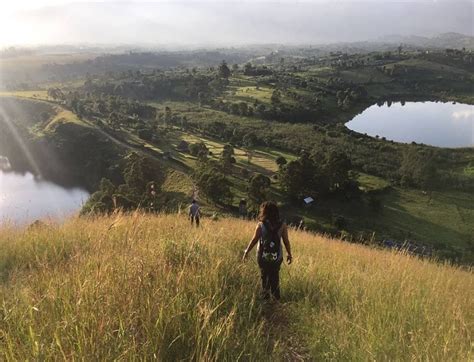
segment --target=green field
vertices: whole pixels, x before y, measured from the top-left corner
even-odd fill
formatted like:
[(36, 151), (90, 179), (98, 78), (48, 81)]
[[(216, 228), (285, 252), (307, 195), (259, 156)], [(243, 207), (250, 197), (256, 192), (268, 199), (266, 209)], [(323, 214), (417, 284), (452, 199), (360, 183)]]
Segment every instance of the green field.
[(366, 191), (380, 190), (390, 185), (390, 183), (386, 180), (382, 178), (362, 173), (359, 173), (357, 179), (360, 184), (360, 188)]
[(381, 199), (384, 204), (383, 212), (378, 218), (373, 220), (369, 218), (367, 224), (382, 235), (388, 238), (392, 236), (402, 240), (419, 240), (429, 245), (442, 248), (450, 244), (459, 250), (471, 249), (474, 244), (474, 226), (472, 222), (474, 218), (474, 194), (455, 192), (432, 192), (425, 194), (418, 190), (406, 190), (396, 188)]
[(274, 91), (270, 88), (264, 87), (250, 87), (240, 87), (235, 89), (235, 93), (234, 94), (236, 98), (243, 100), (251, 101), (255, 100), (255, 99), (264, 103), (270, 103), (271, 99), (272, 91)]

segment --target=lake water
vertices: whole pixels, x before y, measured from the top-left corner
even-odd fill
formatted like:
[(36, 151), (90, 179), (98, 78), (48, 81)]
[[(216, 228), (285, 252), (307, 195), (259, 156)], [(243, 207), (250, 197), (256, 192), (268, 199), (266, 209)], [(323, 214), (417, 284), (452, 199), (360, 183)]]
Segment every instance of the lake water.
[(32, 222), (39, 219), (46, 219), (61, 220), (78, 212), (85, 201), (88, 199), (89, 195), (87, 191), (77, 188), (67, 189), (59, 185), (43, 180), (37, 178), (30, 173), (21, 174), (8, 171), (8, 172), (0, 170), (0, 223), (7, 222), (11, 222), (17, 224), (23, 224)]
[(374, 105), (368, 108), (345, 125), (350, 129), (360, 133), (366, 133), (371, 136), (378, 136), (399, 142), (409, 143), (413, 142), (442, 147), (474, 147), (474, 105), (433, 102), (407, 102), (403, 106), (399, 101), (390, 105), (389, 107), (386, 102), (383, 106)]

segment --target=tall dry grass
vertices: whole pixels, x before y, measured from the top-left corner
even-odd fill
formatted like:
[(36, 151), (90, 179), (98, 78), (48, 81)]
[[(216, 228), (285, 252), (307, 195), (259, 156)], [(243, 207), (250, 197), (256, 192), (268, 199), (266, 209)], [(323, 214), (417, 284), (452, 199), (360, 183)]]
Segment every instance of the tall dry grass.
[(174, 215), (150, 216), (135, 214), (130, 216), (118, 215), (91, 220), (72, 219), (62, 225), (22, 229), (5, 227), (0, 230), (0, 360), (60, 359), (257, 360), (322, 359), (345, 360), (472, 360), (473, 300), (474, 278), (471, 272), (390, 252), (370, 249), (300, 232), (290, 233), (295, 257), (294, 265), (282, 267), (282, 304), (265, 306), (259, 299), (258, 269), (253, 261), (242, 263), (239, 258), (255, 227), (253, 223), (230, 219), (204, 222), (201, 229), (192, 229), (184, 218)]

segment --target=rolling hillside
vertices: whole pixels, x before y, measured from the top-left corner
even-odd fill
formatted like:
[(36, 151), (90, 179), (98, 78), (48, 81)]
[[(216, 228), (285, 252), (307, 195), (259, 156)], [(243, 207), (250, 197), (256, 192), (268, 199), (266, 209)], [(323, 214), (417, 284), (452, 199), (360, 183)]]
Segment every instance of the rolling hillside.
[[(408, 243), (417, 249), (460, 264), (472, 265), (474, 253), (473, 222), (474, 159), (472, 148), (439, 148), (415, 142), (403, 143), (393, 141), (382, 135), (373, 137), (352, 131), (344, 124), (371, 105), (426, 101), (473, 103), (473, 53), (468, 49), (447, 49), (422, 52), (403, 46), (390, 51), (360, 52), (340, 50), (323, 55), (313, 48), (290, 53), (267, 54), (257, 61), (233, 63), (234, 57), (221, 58), (205, 67), (190, 63), (185, 67), (164, 68), (155, 62), (161, 55), (153, 53), (115, 54), (101, 58), (107, 74), (100, 72), (71, 81), (67, 79), (7, 87), (0, 93), (0, 154), (8, 157), (15, 171), (29, 171), (66, 186), (81, 186), (94, 194), (82, 213), (110, 212), (117, 208), (131, 211), (137, 207), (156, 212), (174, 211), (197, 194), (207, 214), (236, 215), (239, 201), (247, 199), (249, 214), (263, 199), (272, 199), (285, 206), (286, 219), (295, 223), (304, 222), (307, 228), (362, 243), (374, 242)], [(304, 207), (301, 200), (310, 194), (316, 201), (311, 208)], [(79, 62), (66, 65), (78, 71), (90, 63)], [(131, 65), (124, 71), (115, 68), (116, 60)], [(178, 52), (172, 56), (185, 61), (187, 56)], [(261, 54), (248, 49), (241, 56)], [(140, 172), (144, 161), (148, 173)]]
[(5, 226), (0, 231), (0, 360), (51, 359), (118, 360), (145, 359), (172, 360), (436, 360), (469, 360), (473, 358), (472, 341), (474, 310), (472, 295), (474, 279), (471, 271), (395, 253), (342, 242), (319, 235), (296, 231), (290, 233), (295, 259), (293, 264), (282, 268), (282, 303), (265, 305), (258, 299), (259, 283), (258, 270), (253, 259), (241, 263), (241, 253), (254, 229), (254, 223), (234, 219), (204, 220), (202, 229), (191, 229), (185, 217), (177, 215), (144, 215), (136, 213), (129, 215), (116, 214), (109, 217), (72, 219), (61, 225), (36, 225), (24, 230)]
[[(189, 144), (203, 142), (210, 151), (209, 159), (218, 163), (226, 142), (199, 131), (187, 130), (177, 127), (169, 127), (157, 141), (146, 141), (127, 129), (114, 130), (96, 124), (88, 118), (79, 118), (67, 109), (38, 92), (11, 92), (0, 94), (0, 105), (6, 114), (10, 114), (18, 127), (25, 123), (23, 137), (42, 173), (67, 184), (75, 182), (94, 192), (102, 175), (117, 180), (117, 170), (127, 152), (134, 152), (160, 162), (160, 168), (163, 172), (161, 192), (166, 203), (162, 210), (175, 211), (178, 206), (189, 202), (194, 188), (193, 172), (200, 167), (197, 157), (178, 149), (179, 142), (185, 141)], [(448, 190), (441, 190), (427, 194), (415, 189), (396, 187), (389, 187), (390, 181), (360, 172), (358, 180), (361, 190), (377, 193), (382, 207), (376, 212), (359, 200), (332, 200), (319, 202), (317, 208), (309, 209), (289, 207), (285, 216), (289, 219), (303, 218), (309, 229), (341, 236), (341, 230), (334, 227), (334, 215), (344, 215), (346, 221), (345, 230), (351, 232), (353, 240), (364, 241), (371, 239), (374, 231), (377, 239), (416, 240), (420, 243), (442, 251), (439, 256), (458, 260), (467, 264), (472, 263), (473, 211), (471, 205), (472, 193)], [(260, 173), (269, 177), (278, 174), (277, 157), (282, 156), (289, 161), (296, 159), (295, 154), (270, 147), (257, 147), (249, 148), (236, 146), (234, 150), (236, 163), (227, 175), (233, 196), (233, 205), (247, 196), (249, 175)], [(224, 113), (184, 103), (180, 104), (167, 102), (153, 105), (162, 108), (166, 106), (185, 111), (189, 119), (216, 117)], [(24, 153), (14, 148), (10, 151), (4, 148), (13, 143), (3, 142), (0, 146), (0, 153), (21, 164)], [(207, 199), (206, 195), (201, 195), (201, 203), (209, 215), (215, 212), (230, 214), (232, 210), (218, 207)], [(272, 178), (272, 185), (268, 197), (282, 203), (286, 201), (278, 181)], [(60, 157), (52, 150), (51, 143), (63, 150)], [(455, 171), (468, 175), (469, 167)], [(47, 120), (40, 119), (41, 113), (47, 113)], [(5, 132), (3, 139), (8, 140), (12, 138)], [(229, 122), (239, 118), (233, 115)], [(64, 167), (73, 164), (77, 167)], [(249, 163), (249, 152), (252, 156)]]

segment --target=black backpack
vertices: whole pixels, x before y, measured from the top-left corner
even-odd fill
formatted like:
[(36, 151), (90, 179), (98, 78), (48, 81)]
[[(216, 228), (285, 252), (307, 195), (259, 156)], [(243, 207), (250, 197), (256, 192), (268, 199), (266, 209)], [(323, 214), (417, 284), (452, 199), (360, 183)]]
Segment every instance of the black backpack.
[(262, 236), (260, 240), (259, 250), (258, 257), (258, 262), (268, 264), (276, 264), (281, 262), (282, 258), (280, 237), (278, 232), (281, 227), (282, 223), (278, 223), (277, 227), (273, 227), (267, 220), (262, 223)]

